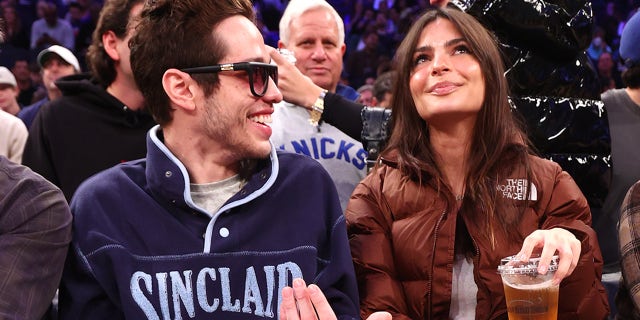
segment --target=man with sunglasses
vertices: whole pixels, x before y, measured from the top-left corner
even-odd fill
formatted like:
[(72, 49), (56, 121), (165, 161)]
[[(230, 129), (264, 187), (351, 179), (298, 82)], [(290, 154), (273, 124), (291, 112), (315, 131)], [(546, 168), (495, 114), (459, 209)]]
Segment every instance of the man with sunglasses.
[(95, 175), (80, 186), (71, 204), (74, 220), (74, 237), (62, 282), (61, 319), (238, 319), (279, 318), (290, 320), (315, 318), (316, 310), (321, 319), (359, 319), (358, 297), (344, 220), (335, 188), (330, 178), (318, 163), (306, 157), (279, 151), (270, 143), (272, 106), (283, 98), (277, 87), (277, 67), (272, 65), (263, 38), (253, 22), (254, 14), (249, 0), (157, 0), (147, 3), (130, 44), (132, 69), (149, 111), (158, 123), (147, 135), (147, 158), (119, 165)]
[(366, 175), (366, 160), (367, 154), (361, 143), (333, 125), (320, 120), (325, 106), (326, 97), (331, 93), (336, 93), (348, 98), (345, 89), (349, 89), (358, 95), (352, 88), (339, 84), (343, 65), (342, 61), (346, 46), (344, 42), (344, 23), (336, 11), (326, 0), (291, 0), (286, 8), (280, 21), (280, 39), (278, 46), (293, 53), (296, 67), (319, 87), (319, 92), (312, 100), (300, 105), (289, 99), (275, 106), (272, 141), (281, 149), (303, 154), (316, 160), (329, 172), (338, 190), (343, 211), (355, 187)]

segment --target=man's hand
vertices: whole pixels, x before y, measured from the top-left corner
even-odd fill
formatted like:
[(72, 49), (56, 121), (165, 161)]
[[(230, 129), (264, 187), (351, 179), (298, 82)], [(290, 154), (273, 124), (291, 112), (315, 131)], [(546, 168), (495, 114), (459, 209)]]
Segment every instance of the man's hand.
[[(289, 287), (285, 287), (282, 291), (282, 303), (280, 307), (280, 320), (335, 320), (336, 316), (329, 304), (326, 298), (318, 286), (312, 284), (307, 287), (303, 279), (298, 278), (293, 280), (293, 288)], [(386, 312), (376, 312), (367, 318), (367, 320), (391, 320), (392, 318), (390, 314)]]

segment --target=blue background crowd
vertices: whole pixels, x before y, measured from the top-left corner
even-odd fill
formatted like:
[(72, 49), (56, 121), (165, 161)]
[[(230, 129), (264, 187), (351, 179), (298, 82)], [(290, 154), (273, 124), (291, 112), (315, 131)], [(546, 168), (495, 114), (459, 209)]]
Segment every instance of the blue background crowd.
[[(36, 60), (37, 53), (53, 44), (60, 44), (72, 50), (79, 59), (82, 69), (86, 70), (84, 56), (104, 0), (2, 0), (0, 4), (7, 40), (0, 47), (0, 65), (8, 67), (14, 73), (20, 89), (19, 104), (25, 106), (41, 99), (44, 94)], [(430, 5), (427, 0), (334, 0), (329, 1), (342, 15), (345, 25), (347, 49), (344, 58), (343, 82), (356, 89), (365, 84), (372, 84), (377, 76), (391, 68), (391, 61), (396, 48), (414, 19)], [(592, 2), (594, 18), (593, 38), (587, 52), (600, 78), (601, 92), (614, 88), (623, 88), (620, 73), (624, 66), (619, 60), (618, 49), (621, 32), (627, 20), (640, 6), (640, 0), (598, 0)], [(278, 39), (278, 23), (288, 0), (255, 0), (254, 4), (266, 43), (276, 47)]]

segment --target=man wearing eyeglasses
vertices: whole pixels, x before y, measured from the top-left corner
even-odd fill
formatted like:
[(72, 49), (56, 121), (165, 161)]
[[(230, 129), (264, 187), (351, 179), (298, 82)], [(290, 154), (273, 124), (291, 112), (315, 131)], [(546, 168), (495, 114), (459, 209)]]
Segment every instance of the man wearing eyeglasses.
[[(299, 105), (290, 99), (275, 106), (272, 141), (281, 149), (302, 154), (315, 159), (329, 172), (338, 190), (343, 211), (355, 187), (366, 175), (366, 162), (367, 154), (362, 144), (331, 124), (320, 121), (327, 95), (336, 93), (353, 100), (359, 95), (352, 88), (339, 84), (343, 65), (342, 61), (346, 46), (344, 42), (344, 27), (342, 19), (333, 7), (324, 0), (291, 0), (284, 12), (280, 24), (280, 39), (278, 46), (293, 53), (296, 67), (316, 84), (320, 89), (313, 100), (306, 101)], [(352, 96), (346, 92), (353, 92)]]
[(322, 319), (359, 319), (358, 297), (344, 219), (333, 182), (317, 162), (299, 155), (278, 151), (269, 141), (272, 106), (283, 98), (277, 84), (277, 67), (272, 65), (263, 38), (253, 22), (254, 14), (249, 0), (158, 0), (147, 3), (130, 44), (132, 69), (149, 111), (158, 124), (147, 133), (147, 159), (125, 163), (99, 173), (81, 185), (71, 203), (74, 220), (74, 237), (62, 282), (61, 319), (248, 319), (277, 318), (290, 320), (316, 319), (315, 312)]

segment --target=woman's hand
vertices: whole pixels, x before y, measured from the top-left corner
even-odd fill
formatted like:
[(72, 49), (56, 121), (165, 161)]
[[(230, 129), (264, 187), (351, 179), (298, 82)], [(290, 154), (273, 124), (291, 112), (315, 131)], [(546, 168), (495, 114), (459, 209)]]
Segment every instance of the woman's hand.
[(272, 60), (278, 67), (278, 87), (282, 94), (285, 101), (298, 105), (310, 110), (312, 106), (323, 90), (322, 88), (314, 84), (310, 78), (301, 73), (295, 65), (290, 62), (275, 49), (269, 46), (266, 46), (267, 50), (270, 55)]
[(558, 268), (553, 278), (554, 284), (559, 284), (561, 280), (568, 276), (573, 272), (577, 265), (580, 257), (581, 249), (581, 242), (570, 232), (561, 228), (555, 228), (548, 230), (537, 230), (533, 232), (525, 238), (522, 248), (518, 254), (521, 260), (527, 261), (530, 257), (535, 248), (542, 248), (538, 270), (539, 274), (545, 274), (549, 267), (552, 256), (557, 252), (559, 257)]
[[(307, 287), (303, 279), (298, 278), (293, 280), (293, 288), (289, 287), (282, 288), (282, 302), (280, 308), (280, 320), (332, 320), (336, 319), (336, 315), (331, 308), (326, 298), (318, 286), (312, 284)], [(386, 312), (376, 312), (366, 319), (369, 320), (391, 320), (392, 318), (390, 314)]]

